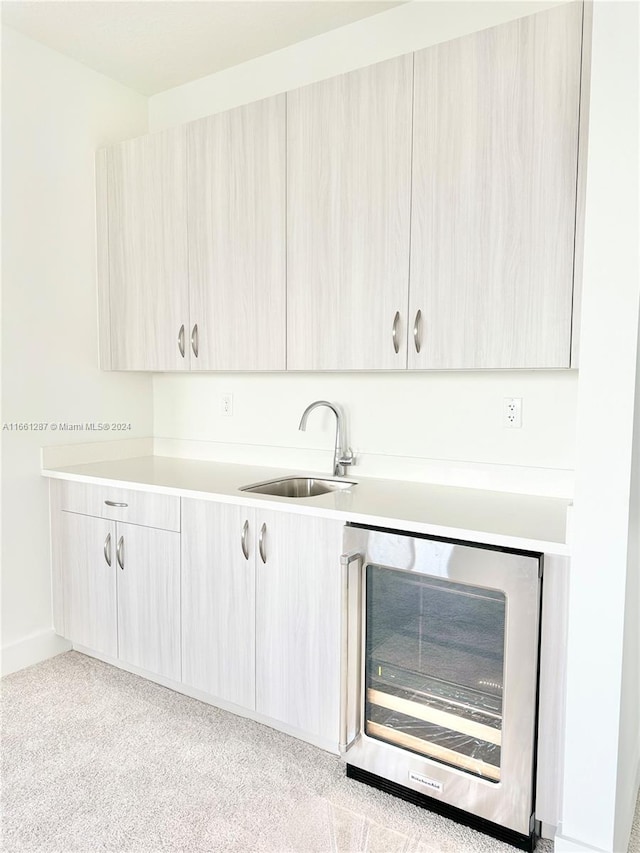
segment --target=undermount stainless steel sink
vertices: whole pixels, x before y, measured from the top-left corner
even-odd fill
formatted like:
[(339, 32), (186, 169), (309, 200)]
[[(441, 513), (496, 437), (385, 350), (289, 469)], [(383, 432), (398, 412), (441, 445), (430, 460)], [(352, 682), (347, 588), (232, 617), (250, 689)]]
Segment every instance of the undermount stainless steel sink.
[(357, 482), (348, 480), (311, 477), (288, 477), (279, 479), (262, 482), (239, 488), (242, 491), (291, 498), (308, 498), (346, 489), (358, 484)]

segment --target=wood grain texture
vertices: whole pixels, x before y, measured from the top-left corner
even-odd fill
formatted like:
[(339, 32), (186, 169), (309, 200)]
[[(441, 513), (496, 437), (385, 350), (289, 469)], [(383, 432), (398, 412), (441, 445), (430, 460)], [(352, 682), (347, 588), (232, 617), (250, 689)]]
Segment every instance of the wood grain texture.
[(285, 178), (285, 95), (279, 95), (206, 118), (188, 125), (188, 167), (189, 265), (191, 296), (191, 325), (198, 323), (199, 356), (191, 355), (191, 369), (216, 370), (284, 370), (286, 357)]
[[(184, 683), (217, 697), (252, 710), (255, 704), (255, 511), (243, 507), (205, 501), (183, 500), (182, 567), (182, 679)], [(244, 557), (241, 546), (242, 531), (246, 520), (249, 524), (247, 539), (248, 559)]]
[(566, 652), (568, 624), (569, 585), (570, 575), (568, 558), (545, 555), (541, 631), (541, 641), (536, 798), (536, 819), (555, 827), (559, 824), (561, 817), (565, 716), (565, 703), (567, 672)]
[[(115, 559), (115, 524), (109, 521), (65, 512), (58, 512), (54, 528), (59, 565), (62, 569), (65, 636), (74, 643), (87, 646), (106, 655), (117, 656), (117, 627)], [(103, 552), (107, 535), (111, 535), (111, 567), (106, 561)]]
[[(406, 367), (406, 315), (408, 283), (411, 149), (412, 55), (406, 55), (293, 91), (287, 94), (287, 226), (288, 230), (287, 367), (291, 370), (327, 370), (394, 369)], [(394, 353), (392, 327), (395, 313), (400, 311), (399, 352)]]
[(587, 170), (591, 64), (593, 2), (584, 2), (583, 9), (582, 49), (580, 111), (578, 142), (578, 158), (574, 268), (571, 356), (571, 368), (579, 368), (580, 334), (580, 323), (582, 302), (584, 249), (584, 240)]
[[(176, 496), (133, 490), (100, 486), (99, 497), (101, 504), (101, 516), (118, 521), (176, 532), (180, 532), (180, 498)], [(127, 503), (126, 507), (112, 507), (106, 504), (106, 501)]]
[(107, 152), (105, 148), (97, 152), (95, 161), (96, 183), (96, 240), (98, 307), (99, 353), (99, 364), (101, 369), (106, 370), (111, 369), (111, 340), (109, 262), (108, 209), (108, 197)]
[(569, 367), (580, 78), (582, 4), (566, 4), (415, 53), (412, 232), (411, 236), (410, 323), (420, 308), (423, 317), (421, 354), (409, 345), (409, 368), (550, 368)]
[[(180, 646), (180, 537), (178, 533), (152, 529), (129, 524), (117, 523), (114, 547), (114, 571), (117, 576), (118, 657), (125, 662), (178, 681), (181, 675)], [(124, 569), (119, 566), (115, 558), (117, 545), (123, 539)]]
[(342, 542), (342, 523), (332, 520), (258, 510), (256, 514), (256, 529), (266, 524), (265, 544), (266, 564), (256, 555), (256, 711), (337, 744), (339, 724), (340, 652), (340, 557)]
[[(188, 330), (189, 320), (188, 287), (186, 160), (185, 128), (181, 127), (126, 142), (108, 149), (108, 233), (110, 283), (111, 366), (119, 370), (179, 370), (189, 368)], [(185, 325), (185, 357), (181, 356), (178, 346), (178, 336), (181, 324)]]
[[(176, 496), (72, 481), (58, 481), (58, 499), (62, 510), (140, 525), (180, 532), (180, 498)], [(107, 500), (114, 502), (126, 503), (127, 507), (112, 507), (105, 504)]]

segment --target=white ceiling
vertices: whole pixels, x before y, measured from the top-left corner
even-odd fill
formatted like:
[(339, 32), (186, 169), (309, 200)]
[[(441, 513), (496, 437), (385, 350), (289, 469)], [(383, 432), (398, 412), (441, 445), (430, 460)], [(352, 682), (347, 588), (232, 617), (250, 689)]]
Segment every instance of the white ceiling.
[(140, 0), (119, 2), (108, 0), (57, 0), (34, 2), (30, 0), (2, 2), (2, 23), (146, 95), (151, 95), (370, 16), (400, 4), (396, 2), (358, 2), (323, 0), (312, 2), (285, 2), (230, 0), (222, 2)]

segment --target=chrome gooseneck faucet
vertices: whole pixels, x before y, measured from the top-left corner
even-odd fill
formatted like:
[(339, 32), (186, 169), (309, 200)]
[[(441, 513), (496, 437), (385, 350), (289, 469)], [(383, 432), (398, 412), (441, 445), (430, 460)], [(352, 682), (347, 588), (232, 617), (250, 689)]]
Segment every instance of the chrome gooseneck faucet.
[(333, 476), (344, 476), (349, 465), (355, 464), (355, 460), (351, 448), (346, 447), (346, 440), (344, 434), (344, 419), (341, 411), (337, 406), (327, 401), (320, 400), (312, 403), (306, 408), (302, 415), (299, 426), (299, 430), (305, 431), (308, 416), (315, 408), (324, 406), (330, 409), (336, 415), (336, 434), (333, 467)]

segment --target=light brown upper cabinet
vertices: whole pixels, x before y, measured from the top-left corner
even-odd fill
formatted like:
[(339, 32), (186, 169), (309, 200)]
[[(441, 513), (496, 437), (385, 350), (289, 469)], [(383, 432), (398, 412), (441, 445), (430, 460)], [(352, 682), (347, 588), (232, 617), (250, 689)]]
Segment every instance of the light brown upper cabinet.
[(98, 243), (103, 368), (147, 370), (414, 370), (575, 367), (585, 153), (580, 131), (583, 54), (583, 4), (565, 3), (554, 8), (128, 143), (97, 153)]
[(194, 122), (188, 126), (188, 230), (191, 321), (194, 339), (191, 357), (191, 369), (218, 370), (284, 370), (286, 365), (285, 309), (286, 287), (285, 249), (285, 131), (286, 95), (280, 95)]
[(101, 346), (101, 364), (105, 368), (139, 370), (285, 370), (285, 304), (286, 282), (285, 255), (285, 95), (281, 95), (222, 113), (179, 128), (127, 142), (98, 153), (97, 173)]
[(101, 367), (122, 370), (176, 370), (189, 368), (188, 347), (179, 345), (186, 335), (189, 321), (188, 287), (187, 233), (186, 129), (182, 127), (136, 139), (97, 153), (98, 245), (100, 299)]
[(582, 29), (582, 4), (571, 3), (415, 53), (410, 303), (409, 368), (557, 368), (570, 366)]
[(344, 370), (405, 368), (410, 227), (412, 55), (407, 55), (293, 91), (287, 95), (287, 273), (287, 367), (291, 370)]

